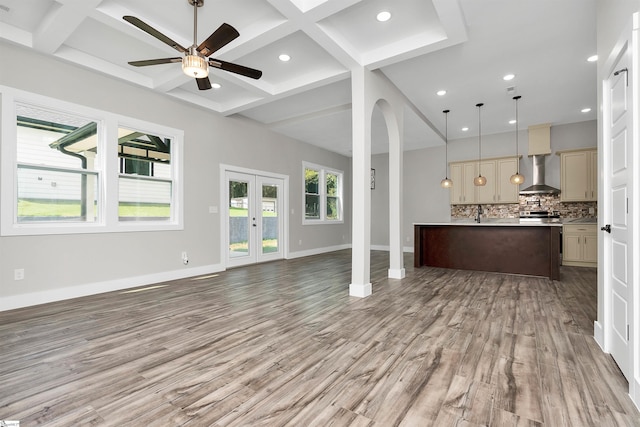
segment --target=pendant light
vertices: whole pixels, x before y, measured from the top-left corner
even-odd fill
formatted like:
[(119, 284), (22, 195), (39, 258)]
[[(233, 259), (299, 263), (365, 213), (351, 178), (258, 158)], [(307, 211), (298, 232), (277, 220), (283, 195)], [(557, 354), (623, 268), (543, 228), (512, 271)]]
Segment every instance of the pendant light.
[(510, 177), (510, 182), (515, 185), (519, 185), (524, 183), (525, 179), (523, 175), (519, 173), (519, 158), (518, 127), (519, 123), (518, 118), (518, 100), (522, 97), (518, 95), (513, 97), (515, 101), (516, 127), (516, 165), (517, 165), (516, 169), (516, 173)]
[(445, 115), (445, 179), (442, 180), (440, 184), (442, 188), (452, 188), (453, 184), (452, 180), (448, 178), (448, 121), (448, 114), (451, 110), (442, 110)]
[(482, 186), (486, 185), (486, 177), (483, 177), (480, 172), (481, 158), (481, 116), (480, 111), (481, 113), (481, 107), (485, 104), (479, 103), (475, 105), (478, 107), (478, 124), (479, 122), (478, 130), (479, 128), (478, 134), (479, 140), (478, 145), (479, 149), (478, 172), (478, 176), (474, 180), (474, 186)]

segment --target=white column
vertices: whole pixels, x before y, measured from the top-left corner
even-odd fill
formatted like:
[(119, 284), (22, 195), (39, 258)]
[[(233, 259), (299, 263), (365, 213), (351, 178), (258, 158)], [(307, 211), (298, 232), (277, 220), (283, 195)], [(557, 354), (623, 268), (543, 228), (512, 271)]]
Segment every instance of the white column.
[(352, 126), (353, 130), (352, 153), (353, 184), (352, 194), (352, 277), (349, 292), (349, 296), (366, 297), (372, 294), (372, 289), (370, 278), (370, 252), (371, 202), (370, 176), (371, 162), (371, 114), (370, 107), (367, 102), (367, 75), (368, 71), (362, 67), (352, 70)]
[(401, 279), (405, 277), (405, 272), (403, 256), (403, 229), (402, 225), (403, 211), (403, 140), (402, 132), (403, 126), (403, 113), (402, 108), (395, 107), (394, 112), (394, 121), (387, 119), (387, 125), (389, 133), (389, 216), (390, 267), (388, 273), (388, 278)]

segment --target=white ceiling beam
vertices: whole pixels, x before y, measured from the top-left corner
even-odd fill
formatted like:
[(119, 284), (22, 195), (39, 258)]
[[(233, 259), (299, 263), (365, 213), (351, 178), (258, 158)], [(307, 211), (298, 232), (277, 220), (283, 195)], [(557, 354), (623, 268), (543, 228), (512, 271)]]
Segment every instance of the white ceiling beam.
[(39, 51), (51, 54), (55, 53), (62, 45), (93, 11), (102, 0), (61, 0), (53, 5), (36, 30), (33, 35), (33, 48)]
[(359, 61), (353, 57), (353, 51), (338, 43), (331, 37), (319, 26), (318, 21), (326, 17), (329, 13), (333, 13), (346, 7), (357, 3), (362, 0), (346, 0), (341, 2), (333, 1), (328, 1), (323, 4), (324, 8), (320, 7), (311, 10), (310, 14), (305, 14), (289, 0), (267, 0), (272, 6), (289, 19), (296, 28), (303, 32), (315, 42), (323, 48), (341, 64), (346, 68), (351, 69), (359, 65)]

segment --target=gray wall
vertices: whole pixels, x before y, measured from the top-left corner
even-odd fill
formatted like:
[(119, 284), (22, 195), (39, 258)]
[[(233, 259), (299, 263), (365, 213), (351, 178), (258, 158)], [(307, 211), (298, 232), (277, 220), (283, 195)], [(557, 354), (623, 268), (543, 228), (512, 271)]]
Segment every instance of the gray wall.
[[(0, 43), (0, 57), (13, 59), (1, 63), (0, 84), (31, 92), (184, 130), (184, 231), (115, 233), (13, 237), (0, 237), (0, 297), (45, 291), (170, 272), (209, 267), (221, 264), (219, 215), (209, 213), (209, 206), (220, 206), (219, 167), (221, 163), (282, 174), (290, 176), (290, 251), (317, 251), (350, 242), (351, 213), (351, 159), (280, 135), (242, 118), (227, 118), (137, 86), (43, 55), (37, 55), (8, 44)], [(307, 161), (345, 171), (345, 224), (302, 226), (302, 161)], [(15, 281), (13, 275), (15, 268), (25, 268), (25, 280)], [(190, 262), (186, 268), (181, 261), (181, 251), (188, 251)], [(1, 206), (2, 211), (10, 210), (11, 206)]]

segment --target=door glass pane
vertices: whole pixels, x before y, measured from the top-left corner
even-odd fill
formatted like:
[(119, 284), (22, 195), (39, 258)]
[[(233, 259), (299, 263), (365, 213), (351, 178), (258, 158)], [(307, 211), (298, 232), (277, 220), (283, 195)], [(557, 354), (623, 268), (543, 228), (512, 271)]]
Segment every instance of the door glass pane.
[(262, 184), (262, 253), (269, 253), (278, 252), (278, 248), (279, 244), (278, 239), (279, 234), (278, 209), (278, 186), (274, 185)]
[(248, 183), (239, 181), (229, 180), (229, 187), (229, 254), (230, 258), (246, 256), (249, 254), (249, 233), (250, 229), (249, 214)]

